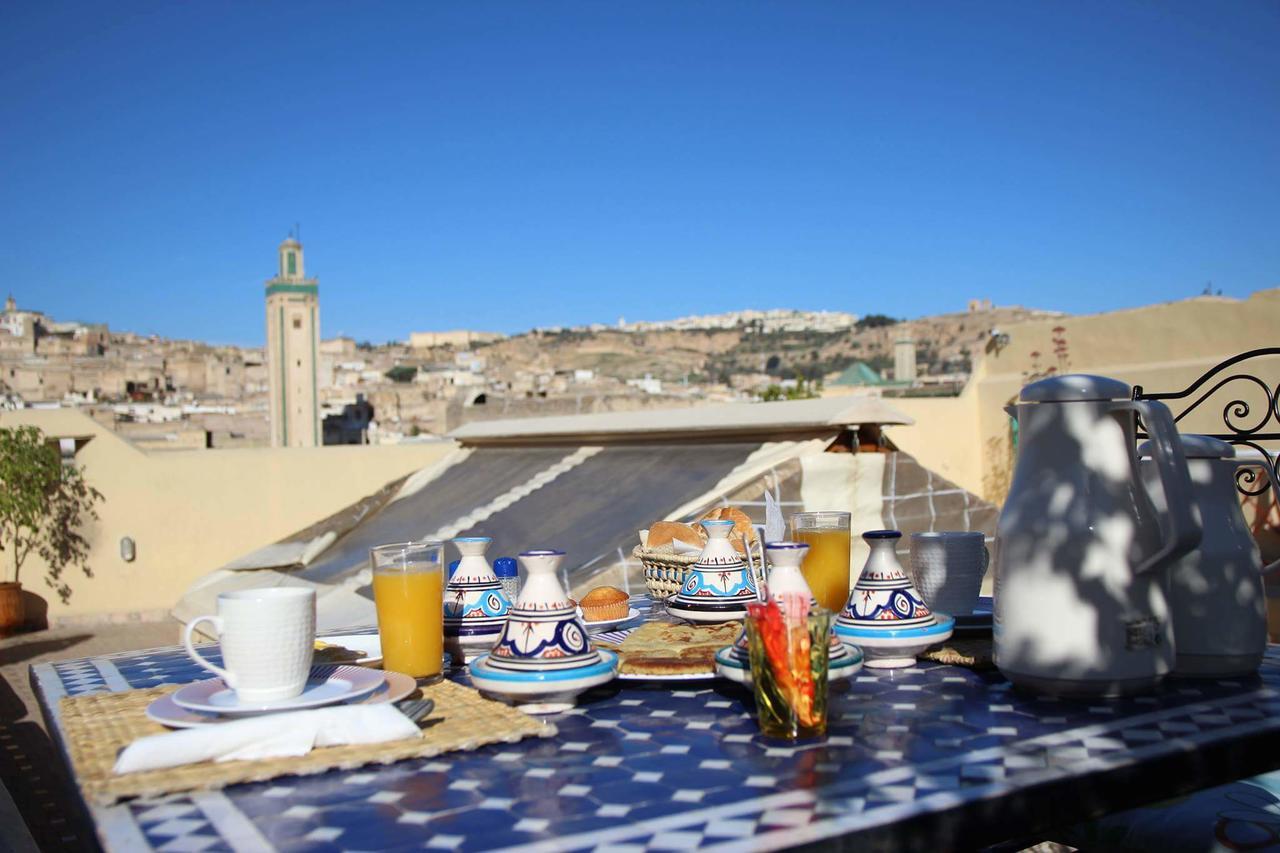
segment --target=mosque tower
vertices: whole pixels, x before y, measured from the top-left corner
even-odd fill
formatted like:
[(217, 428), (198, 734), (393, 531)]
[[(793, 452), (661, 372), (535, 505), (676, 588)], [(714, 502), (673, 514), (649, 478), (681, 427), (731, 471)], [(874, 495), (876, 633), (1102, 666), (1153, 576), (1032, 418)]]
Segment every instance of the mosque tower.
[(317, 382), (319, 331), (317, 278), (305, 278), (302, 245), (292, 235), (280, 244), (278, 274), (266, 282), (266, 362), (269, 376), (272, 447), (313, 447), (321, 444)]

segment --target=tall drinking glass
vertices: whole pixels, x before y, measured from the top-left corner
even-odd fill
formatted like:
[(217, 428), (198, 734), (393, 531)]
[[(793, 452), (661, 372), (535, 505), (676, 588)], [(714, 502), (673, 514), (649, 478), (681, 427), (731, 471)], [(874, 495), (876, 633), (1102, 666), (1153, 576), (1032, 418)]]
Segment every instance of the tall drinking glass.
[(792, 539), (810, 546), (800, 569), (817, 601), (823, 607), (837, 614), (844, 609), (850, 590), (850, 561), (851, 557), (850, 512), (799, 512), (791, 516)]
[(399, 672), (421, 680), (440, 677), (443, 667), (443, 596), (444, 582), (443, 543), (434, 539), (420, 542), (389, 544), (372, 548), (370, 552), (374, 592), (384, 669)]

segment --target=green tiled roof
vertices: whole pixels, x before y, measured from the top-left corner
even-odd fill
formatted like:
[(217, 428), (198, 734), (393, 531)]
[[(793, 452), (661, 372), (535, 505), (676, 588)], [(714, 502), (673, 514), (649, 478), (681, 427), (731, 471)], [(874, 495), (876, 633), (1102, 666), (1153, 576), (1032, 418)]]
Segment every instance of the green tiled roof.
[(835, 380), (831, 384), (841, 386), (875, 386), (889, 384), (879, 373), (864, 362), (858, 361), (849, 367)]

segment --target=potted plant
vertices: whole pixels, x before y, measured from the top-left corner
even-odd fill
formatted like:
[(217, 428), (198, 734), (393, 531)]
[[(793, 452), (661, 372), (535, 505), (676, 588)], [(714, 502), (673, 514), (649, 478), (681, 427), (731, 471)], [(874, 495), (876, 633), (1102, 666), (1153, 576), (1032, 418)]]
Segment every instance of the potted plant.
[(83, 521), (98, 518), (93, 505), (103, 497), (85, 482), (80, 467), (63, 462), (57, 450), (37, 427), (23, 426), (15, 428), (0, 428), (0, 550), (4, 551), (5, 579), (0, 584), (0, 637), (22, 627), (24, 619), (20, 573), (25, 562), (34, 552), (46, 563), (46, 582), (65, 603), (72, 591), (62, 576), (66, 567), (79, 566), (88, 577), (92, 574), (87, 562), (89, 543), (79, 530)]

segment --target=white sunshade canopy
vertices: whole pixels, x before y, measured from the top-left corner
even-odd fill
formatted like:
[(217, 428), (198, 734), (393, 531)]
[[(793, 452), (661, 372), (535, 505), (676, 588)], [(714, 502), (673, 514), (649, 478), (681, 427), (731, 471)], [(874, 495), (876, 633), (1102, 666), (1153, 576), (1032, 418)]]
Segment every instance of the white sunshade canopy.
[(744, 438), (773, 439), (826, 434), (857, 424), (912, 425), (915, 420), (876, 396), (853, 395), (793, 401), (725, 403), (683, 408), (495, 420), (469, 423), (451, 432), (450, 437), (464, 444), (536, 443), (550, 440), (594, 442)]

